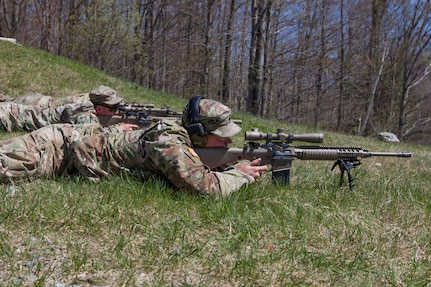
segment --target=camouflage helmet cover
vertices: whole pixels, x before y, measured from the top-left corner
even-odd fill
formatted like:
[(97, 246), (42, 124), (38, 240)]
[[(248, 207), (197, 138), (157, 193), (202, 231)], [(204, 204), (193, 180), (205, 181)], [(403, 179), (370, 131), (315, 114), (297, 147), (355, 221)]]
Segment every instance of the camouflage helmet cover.
[[(210, 133), (222, 137), (232, 137), (238, 133), (241, 129), (238, 125), (231, 121), (231, 109), (225, 105), (215, 100), (202, 98), (199, 102), (199, 117), (198, 122), (201, 123), (206, 133)], [(188, 106), (186, 106), (183, 115), (183, 124), (190, 124), (190, 119), (189, 115)]]
[(106, 106), (109, 107), (114, 107), (121, 103), (124, 99), (118, 96), (117, 92), (111, 88), (106, 86), (99, 86), (91, 91), (89, 94), (90, 100), (93, 104)]

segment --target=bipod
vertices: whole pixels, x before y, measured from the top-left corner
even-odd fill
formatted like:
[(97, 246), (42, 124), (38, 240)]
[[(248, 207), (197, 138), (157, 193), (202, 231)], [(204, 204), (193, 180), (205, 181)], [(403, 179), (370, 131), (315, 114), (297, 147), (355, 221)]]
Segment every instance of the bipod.
[(360, 165), (362, 163), (356, 158), (350, 158), (346, 159), (337, 159), (331, 169), (331, 171), (337, 166), (339, 167), (341, 172), (340, 177), (340, 187), (344, 182), (344, 172), (347, 172), (348, 179), (349, 185), (350, 190), (353, 190), (354, 187), (352, 174), (351, 173), (351, 169), (352, 169)]

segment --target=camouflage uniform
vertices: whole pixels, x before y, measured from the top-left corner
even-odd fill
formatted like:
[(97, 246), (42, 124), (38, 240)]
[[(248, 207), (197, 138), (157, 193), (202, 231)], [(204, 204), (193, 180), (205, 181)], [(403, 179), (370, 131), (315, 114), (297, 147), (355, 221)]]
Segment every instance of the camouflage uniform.
[(42, 108), (38, 106), (32, 106), (14, 103), (4, 103), (0, 105), (0, 130), (11, 132), (16, 131), (32, 131), (51, 124), (60, 123), (84, 124), (93, 123), (98, 123), (98, 119), (92, 103), (88, 101), (81, 104), (70, 104), (52, 108)]
[(214, 172), (202, 163), (194, 151), (186, 130), (181, 126), (173, 121), (164, 121), (158, 123), (149, 131), (139, 130), (120, 133), (107, 133), (97, 125), (78, 125), (62, 124), (50, 125), (28, 134), (0, 142), (0, 182), (4, 183), (12, 180), (28, 178), (50, 177), (74, 173), (76, 171), (92, 180), (97, 182), (102, 177), (107, 177), (125, 172), (131, 175), (146, 177), (153, 174), (157, 174), (168, 179), (174, 186), (205, 194), (216, 194), (225, 195), (237, 190), (243, 185), (254, 182), (254, 178), (246, 175), (234, 168), (218, 172)]
[[(32, 131), (51, 124), (62, 123), (80, 124), (99, 123), (99, 119), (94, 108), (94, 104), (99, 104), (109, 106), (114, 106), (119, 104), (123, 99), (117, 96), (115, 91), (110, 88), (104, 86), (100, 86), (94, 89), (88, 94), (84, 94), (58, 99), (38, 94), (34, 94), (18, 98), (12, 101), (8, 101), (0, 104), (0, 130), (12, 132), (13, 131)], [(114, 132), (123, 130), (117, 126), (112, 128)]]
[(51, 177), (57, 175), (68, 174), (73, 171), (73, 164), (70, 160), (69, 151), (69, 146), (76, 140), (85, 135), (105, 132), (99, 124), (82, 125), (60, 124), (56, 124), (47, 126), (28, 134), (2, 141), (0, 141), (0, 182), (7, 182), (11, 180), (23, 178)]
[(0, 102), (7, 103), (13, 102), (14, 103), (26, 105), (36, 105), (43, 108), (55, 107), (74, 103), (78, 104), (89, 101), (93, 102), (95, 104), (101, 104), (116, 105), (123, 101), (123, 99), (117, 95), (116, 91), (109, 87), (101, 85), (94, 89), (89, 93), (83, 93), (75, 95), (64, 97), (57, 98), (55, 97), (47, 96), (37, 93), (32, 92), (20, 97), (14, 98), (0, 92)]
[[(8, 179), (43, 176), (47, 177), (69, 173), (75, 170), (96, 182), (103, 177), (107, 177), (125, 172), (132, 175), (145, 176), (156, 174), (165, 178), (176, 187), (204, 194), (217, 195), (224, 195), (232, 193), (244, 185), (254, 182), (254, 178), (243, 173), (233, 166), (223, 171), (212, 171), (204, 165), (194, 150), (189, 133), (179, 122), (166, 120), (158, 122), (148, 130), (138, 130), (121, 133), (107, 133), (92, 126), (54, 125), (46, 127), (27, 135), (6, 141), (0, 142), (0, 178), (4, 183)], [(231, 110), (215, 101), (205, 100), (199, 105), (207, 117), (202, 116), (207, 132), (221, 133), (238, 132), (240, 128), (233, 125), (229, 118)]]
[[(136, 131), (119, 134), (108, 134), (84, 136), (71, 145), (71, 159), (80, 173), (96, 181), (100, 178), (126, 171), (128, 173), (141, 175), (148, 173), (157, 174), (169, 180), (174, 186), (200, 193), (213, 195), (218, 194), (225, 195), (237, 190), (244, 185), (254, 182), (254, 178), (243, 173), (233, 166), (221, 171), (212, 171), (203, 164), (193, 147), (199, 145), (204, 146), (205, 140), (197, 139), (187, 127), (193, 126), (191, 130), (195, 129), (193, 124), (188, 117), (190, 109), (186, 106), (181, 126), (177, 121), (160, 121), (147, 131)], [(230, 120), (231, 111), (228, 107), (216, 101), (204, 99), (199, 101), (199, 113), (197, 121), (201, 124), (206, 133), (211, 133), (223, 137), (230, 137), (239, 132), (240, 128)]]
[(158, 123), (147, 131), (133, 131), (120, 134), (97, 134), (85, 136), (74, 142), (70, 148), (71, 158), (79, 172), (97, 182), (99, 178), (123, 172), (141, 176), (147, 176), (151, 174), (157, 174), (169, 180), (175, 187), (193, 191), (197, 193), (216, 195), (215, 194), (225, 195), (237, 190), (244, 185), (254, 182), (254, 178), (244, 174), (233, 167), (220, 172), (212, 171), (204, 165), (194, 150), (188, 134), (184, 127), (173, 121), (166, 120)]
[(39, 93), (29, 93), (23, 96), (18, 97), (14, 98), (0, 92), (0, 102), (7, 103), (13, 103), (25, 105), (35, 105), (43, 108), (47, 108), (52, 107), (64, 105), (72, 103), (81, 103), (86, 101), (90, 101), (90, 93), (84, 93), (65, 97), (57, 98), (43, 95)]

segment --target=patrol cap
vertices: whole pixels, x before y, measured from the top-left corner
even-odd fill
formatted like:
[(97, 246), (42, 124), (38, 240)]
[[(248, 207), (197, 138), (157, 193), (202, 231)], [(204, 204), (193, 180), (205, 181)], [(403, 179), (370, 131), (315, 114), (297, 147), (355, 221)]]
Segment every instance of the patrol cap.
[(109, 87), (101, 85), (94, 89), (89, 93), (90, 101), (97, 105), (101, 105), (109, 107), (114, 107), (121, 103), (124, 99), (118, 96), (116, 91)]
[(238, 125), (231, 121), (231, 109), (225, 105), (215, 100), (202, 98), (199, 102), (199, 118), (198, 122), (201, 123), (205, 131), (205, 132), (220, 136), (221, 137), (232, 137), (238, 133), (241, 129)]

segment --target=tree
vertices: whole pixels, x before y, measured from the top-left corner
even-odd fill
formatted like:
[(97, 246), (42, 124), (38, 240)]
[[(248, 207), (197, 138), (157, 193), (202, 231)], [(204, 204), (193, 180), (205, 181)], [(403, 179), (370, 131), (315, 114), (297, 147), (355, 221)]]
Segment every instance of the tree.
[[(429, 73), (430, 65), (429, 53), (431, 37), (431, 6), (430, 1), (421, 1), (417, 0), (412, 6), (405, 3), (401, 4), (402, 17), (401, 22), (403, 25), (400, 30), (402, 32), (400, 39), (398, 54), (401, 60), (401, 75), (400, 80), (401, 90), (399, 102), (398, 133), (401, 139), (408, 136), (414, 129), (406, 129), (407, 124), (415, 126), (419, 119), (412, 119), (412, 114), (416, 112), (409, 110), (415, 107), (416, 100), (412, 98), (411, 89), (427, 77)], [(408, 123), (409, 121), (414, 123)]]
[(26, 41), (25, 37), (19, 37), (25, 30), (24, 24), (26, 19), (26, 14), (28, 3), (29, 0), (0, 0), (0, 35), (4, 37), (13, 37), (17, 38), (22, 42)]
[(431, 16), (430, 1), (346, 0), (229, 0), (222, 1), (114, 0), (0, 0), (0, 32), (2, 36), (14, 37), (26, 45), (36, 47), (77, 60), (147, 87), (187, 97), (198, 94), (211, 98), (218, 98), (238, 109), (244, 109), (256, 115), (269, 117), (367, 135), (373, 130), (386, 130), (397, 132), (400, 138), (416, 139), (430, 129), (431, 117), (426, 108), (430, 104), (429, 93), (431, 86), (429, 71), (431, 48)]
[(266, 55), (268, 44), (268, 29), (270, 21), (270, 12), (272, 1), (270, 0), (264, 0), (260, 1), (256, 0), (252, 0), (251, 5), (251, 28), (251, 42), (249, 52), (249, 60), (248, 89), (247, 110), (253, 114), (262, 115), (264, 110), (265, 102), (264, 86), (266, 67)]
[(231, 0), (230, 2), (226, 32), (225, 40), (224, 45), (224, 54), (222, 66), (223, 68), (222, 74), (221, 97), (221, 101), (226, 103), (230, 103), (231, 101), (230, 88), (231, 66), (230, 64), (232, 55), (232, 46), (233, 42), (232, 37), (234, 24), (235, 6), (235, 0)]

